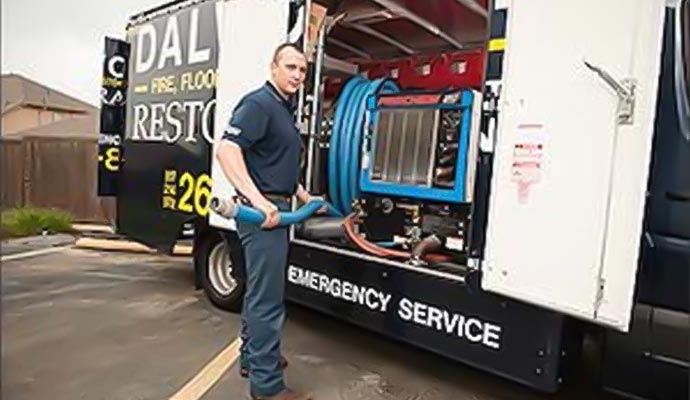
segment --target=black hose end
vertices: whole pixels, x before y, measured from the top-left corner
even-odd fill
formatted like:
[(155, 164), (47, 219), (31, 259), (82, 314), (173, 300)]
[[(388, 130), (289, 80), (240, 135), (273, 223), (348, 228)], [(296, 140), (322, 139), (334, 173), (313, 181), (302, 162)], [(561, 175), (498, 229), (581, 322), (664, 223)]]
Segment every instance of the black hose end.
[(446, 241), (446, 237), (441, 235), (433, 234), (428, 236), (421, 241), (413, 248), (412, 253), (412, 257), (416, 259), (422, 259), (427, 254), (442, 249), (445, 245)]
[(212, 210), (217, 210), (219, 205), (220, 200), (216, 197), (212, 197), (210, 201), (209, 205)]
[(346, 235), (344, 225), (345, 217), (340, 217), (320, 216), (308, 219), (297, 226), (297, 232), (306, 239), (316, 240), (327, 239), (343, 239)]

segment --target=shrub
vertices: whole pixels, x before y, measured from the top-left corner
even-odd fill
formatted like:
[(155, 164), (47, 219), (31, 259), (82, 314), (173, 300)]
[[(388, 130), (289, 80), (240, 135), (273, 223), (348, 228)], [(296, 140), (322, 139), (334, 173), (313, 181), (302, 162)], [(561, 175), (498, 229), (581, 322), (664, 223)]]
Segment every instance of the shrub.
[(72, 217), (70, 213), (62, 210), (27, 207), (25, 208), (12, 209), (2, 212), (0, 224), (0, 236), (4, 238), (9, 237), (18, 237), (35, 235), (40, 234), (45, 231), (49, 233), (68, 232), (72, 232)]

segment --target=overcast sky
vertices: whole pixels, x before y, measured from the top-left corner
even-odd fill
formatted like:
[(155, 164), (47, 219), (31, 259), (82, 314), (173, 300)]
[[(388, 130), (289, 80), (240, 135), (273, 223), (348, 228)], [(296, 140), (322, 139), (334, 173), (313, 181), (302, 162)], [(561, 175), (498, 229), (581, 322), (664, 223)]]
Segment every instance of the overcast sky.
[(169, 0), (2, 0), (2, 73), (16, 72), (95, 105), (99, 105), (99, 94), (104, 42), (105, 35), (124, 39), (124, 29), (130, 15), (167, 2)]

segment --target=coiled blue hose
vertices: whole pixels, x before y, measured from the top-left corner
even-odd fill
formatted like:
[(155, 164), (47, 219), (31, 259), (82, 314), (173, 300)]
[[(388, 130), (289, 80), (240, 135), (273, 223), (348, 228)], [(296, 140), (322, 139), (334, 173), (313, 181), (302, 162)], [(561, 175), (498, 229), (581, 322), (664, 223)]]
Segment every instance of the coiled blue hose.
[(345, 114), (349, 108), (350, 101), (354, 98), (353, 93), (359, 86), (363, 84), (366, 80), (360, 76), (356, 76), (347, 82), (340, 95), (336, 109), (332, 131), (332, 135), (330, 140), (328, 170), (329, 196), (332, 203), (337, 209), (343, 212), (344, 208), (341, 202), (338, 176), (340, 175), (340, 152), (341, 147), (340, 142), (343, 129), (342, 125), (345, 120)]
[(357, 75), (347, 83), (341, 93), (336, 109), (329, 151), (328, 175), (329, 181), (329, 197), (334, 206), (344, 215), (352, 212), (352, 202), (360, 196), (359, 181), (361, 142), (363, 134), (366, 111), (366, 101), (372, 95), (379, 93), (394, 93), (400, 89), (390, 80), (382, 79), (371, 81)]

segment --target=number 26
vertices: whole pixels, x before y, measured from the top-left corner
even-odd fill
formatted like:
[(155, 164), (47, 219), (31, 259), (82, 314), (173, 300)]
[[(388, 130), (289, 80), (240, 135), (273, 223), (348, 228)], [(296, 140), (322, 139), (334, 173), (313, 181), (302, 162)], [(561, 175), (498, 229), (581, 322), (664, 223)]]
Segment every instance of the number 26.
[[(179, 187), (183, 189), (183, 193), (179, 200), (178, 207), (180, 210), (188, 213), (196, 213), (201, 216), (206, 216), (208, 213), (208, 208), (210, 199), (212, 180), (207, 174), (203, 174), (196, 179), (191, 173), (187, 172), (180, 177), (179, 183)], [(193, 198), (193, 204), (189, 202)]]

